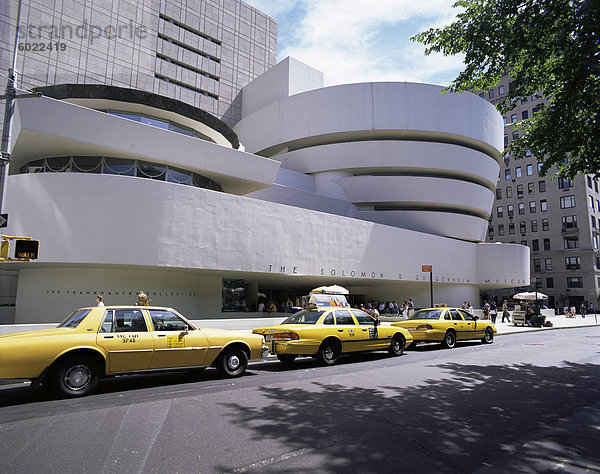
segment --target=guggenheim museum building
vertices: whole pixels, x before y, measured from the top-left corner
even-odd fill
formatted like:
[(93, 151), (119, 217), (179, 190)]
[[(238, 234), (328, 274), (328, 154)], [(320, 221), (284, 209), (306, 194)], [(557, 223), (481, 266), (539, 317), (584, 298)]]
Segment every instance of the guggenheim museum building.
[[(458, 305), (469, 299), (477, 307), (481, 290), (529, 285), (529, 249), (521, 245), (484, 243), (499, 173), (503, 139), (503, 119), (491, 104), (474, 94), (443, 94), (441, 86), (400, 82), (357, 83), (325, 87), (323, 73), (290, 57), (276, 63), (276, 21), (238, 0), (181, 2), (143, 0), (126, 12), (82, 11), (90, 34), (74, 34), (83, 17), (69, 17), (70, 8), (53, 11), (53, 28), (40, 28), (50, 13), (42, 0), (31, 0), (23, 6), (28, 23), (19, 41), (32, 43), (31, 32), (55, 35), (55, 40), (66, 45), (64, 54), (23, 50), (19, 54), (20, 87), (37, 92), (17, 98), (11, 125), (10, 159), (2, 212), (9, 214), (5, 235), (28, 236), (40, 241), (39, 259), (26, 263), (3, 262), (3, 301), (13, 301), (0, 323), (57, 322), (76, 307), (95, 305), (95, 294), (103, 294), (106, 304), (134, 304), (138, 290), (146, 293), (153, 304), (174, 307), (194, 320), (254, 316), (259, 301), (298, 302), (311, 288), (327, 284), (346, 286), (353, 302), (413, 300), (418, 307), (431, 304), (430, 269), (435, 303)], [(12, 41), (16, 26), (14, 6), (3, 5), (3, 48)]]

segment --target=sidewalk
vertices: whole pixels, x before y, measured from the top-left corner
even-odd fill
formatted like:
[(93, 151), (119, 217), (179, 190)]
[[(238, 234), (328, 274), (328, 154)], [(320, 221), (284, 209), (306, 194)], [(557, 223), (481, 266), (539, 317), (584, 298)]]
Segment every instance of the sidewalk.
[(588, 314), (584, 319), (579, 315), (574, 318), (567, 318), (563, 315), (547, 317), (546, 320), (552, 322), (553, 327), (544, 327), (540, 328), (525, 326), (515, 326), (513, 323), (501, 322), (501, 314), (498, 314), (496, 325), (495, 325), (499, 335), (511, 334), (516, 333), (547, 330), (558, 329), (582, 327), (592, 326), (596, 326), (600, 325), (600, 314)]

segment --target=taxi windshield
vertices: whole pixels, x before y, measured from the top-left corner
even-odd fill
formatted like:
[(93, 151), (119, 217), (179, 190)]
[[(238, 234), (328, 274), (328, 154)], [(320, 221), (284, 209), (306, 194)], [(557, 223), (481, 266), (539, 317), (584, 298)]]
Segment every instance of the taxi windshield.
[(419, 320), (423, 319), (436, 320), (440, 319), (440, 316), (443, 310), (435, 309), (429, 309), (427, 310), (420, 310), (416, 312), (412, 315), (407, 318), (410, 320)]
[(74, 328), (78, 326), (79, 324), (92, 309), (86, 309), (84, 310), (76, 310), (58, 325), (57, 327), (63, 327)]
[(317, 321), (324, 312), (325, 311), (316, 311), (304, 310), (296, 313), (284, 320), (281, 324), (316, 324)]

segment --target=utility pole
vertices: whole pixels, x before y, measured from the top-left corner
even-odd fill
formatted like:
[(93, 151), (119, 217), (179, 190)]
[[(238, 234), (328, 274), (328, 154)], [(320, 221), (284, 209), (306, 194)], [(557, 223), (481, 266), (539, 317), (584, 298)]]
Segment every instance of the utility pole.
[(11, 125), (14, 112), (14, 102), (17, 95), (17, 89), (16, 85), (17, 79), (17, 73), (16, 66), (17, 62), (18, 38), (20, 25), (21, 7), (21, 0), (18, 0), (14, 45), (12, 62), (12, 66), (8, 71), (8, 77), (5, 95), (5, 108), (1, 142), (0, 149), (0, 213), (1, 213), (4, 200), (4, 191), (8, 164), (10, 160), (10, 153)]

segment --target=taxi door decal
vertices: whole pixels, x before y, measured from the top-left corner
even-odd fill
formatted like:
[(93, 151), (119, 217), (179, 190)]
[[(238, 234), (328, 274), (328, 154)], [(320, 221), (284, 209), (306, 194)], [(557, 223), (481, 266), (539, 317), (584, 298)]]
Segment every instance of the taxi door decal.
[(378, 331), (377, 327), (373, 327), (375, 328), (369, 328), (369, 338), (370, 340), (374, 340), (378, 339)]
[(179, 336), (180, 335), (175, 335), (173, 336), (167, 336), (167, 348), (181, 348), (185, 347), (185, 340), (184, 338)]

